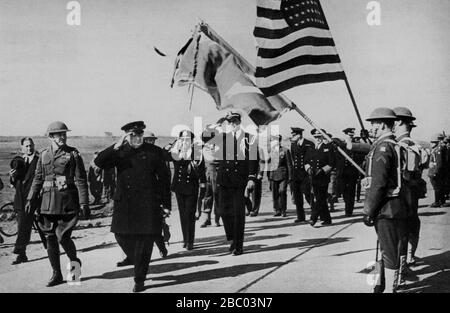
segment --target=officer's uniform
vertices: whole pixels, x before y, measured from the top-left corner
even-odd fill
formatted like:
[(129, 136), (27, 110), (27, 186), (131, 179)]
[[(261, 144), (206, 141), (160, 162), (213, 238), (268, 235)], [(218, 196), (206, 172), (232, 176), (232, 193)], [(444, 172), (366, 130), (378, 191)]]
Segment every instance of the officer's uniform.
[[(339, 152), (334, 145), (329, 145), (331, 150), (333, 154), (334, 161), (334, 165), (330, 172), (330, 180), (328, 186), (328, 191), (327, 189), (328, 194), (327, 198), (329, 206), (329, 211), (334, 213), (334, 204), (338, 202), (339, 197), (341, 196), (343, 187), (341, 182), (339, 182), (339, 178), (341, 175), (344, 165), (345, 159)], [(332, 134), (328, 134), (330, 138), (332, 138)]]
[(292, 160), (289, 150), (281, 145), (281, 135), (280, 138), (278, 151), (272, 151), (270, 157), (269, 163), (270, 165), (269, 170), (267, 174), (272, 194), (273, 205), (276, 217), (281, 215), (286, 216), (287, 202), (287, 185), (290, 180), (288, 167), (288, 163), (293, 161)]
[[(299, 141), (291, 143), (290, 150), (292, 162), (288, 162), (288, 168), (290, 172), (289, 176), (291, 180), (291, 188), (295, 202), (298, 221), (304, 221), (305, 219), (304, 205), (303, 194), (306, 200), (310, 205), (311, 189), (309, 179), (305, 169), (306, 160), (306, 156), (309, 151), (314, 149), (315, 144), (311, 141), (306, 139), (302, 139)], [(300, 128), (291, 128), (293, 133), (302, 133), (304, 129)]]
[(439, 207), (445, 203), (445, 190), (446, 168), (446, 152), (443, 146), (440, 142), (444, 136), (439, 134), (436, 139), (431, 142), (438, 142), (437, 146), (433, 148), (431, 152), (428, 176), (429, 176), (435, 193), (435, 202), (430, 206), (435, 207)]
[(70, 261), (81, 263), (77, 257), (75, 245), (71, 238), (71, 234), (73, 229), (77, 223), (80, 205), (84, 207), (88, 205), (88, 193), (87, 178), (85, 169), (81, 155), (75, 148), (65, 145), (56, 149), (51, 145), (50, 147), (41, 151), (36, 167), (36, 171), (30, 191), (27, 198), (30, 202), (34, 202), (41, 194), (39, 225), (45, 235), (47, 242), (47, 250), (50, 262), (53, 269), (54, 275), (59, 276), (62, 282), (60, 266), (59, 246), (58, 242), (60, 243), (67, 255)]
[[(317, 222), (318, 218), (322, 220), (324, 225), (328, 225), (332, 222), (327, 203), (327, 191), (330, 178), (330, 173), (335, 163), (333, 151), (330, 145), (324, 142), (319, 145), (316, 145), (313, 149), (309, 151), (306, 157), (305, 168), (309, 174), (313, 192), (312, 208), (310, 222), (313, 226)], [(321, 136), (318, 130), (313, 129), (310, 133), (314, 136)]]
[[(102, 170), (95, 165), (93, 159), (89, 166), (88, 174), (88, 178), (89, 188), (91, 194), (94, 198), (94, 200), (93, 204), (100, 204), (102, 196), (103, 189), (102, 174)], [(95, 154), (94, 158), (95, 158), (97, 154)]]
[(205, 227), (211, 224), (211, 215), (214, 211), (214, 220), (216, 226), (220, 226), (220, 216), (218, 212), (218, 203), (217, 180), (217, 170), (218, 164), (217, 157), (215, 153), (216, 146), (213, 139), (221, 133), (217, 130), (219, 129), (209, 127), (202, 134), (202, 141), (204, 142), (203, 153), (206, 171), (205, 173), (206, 177), (206, 187), (205, 194), (202, 205), (202, 211), (204, 219), (200, 227)]
[(194, 150), (200, 151), (201, 147), (192, 144), (190, 155), (186, 158), (182, 157), (180, 158), (178, 154), (179, 151), (172, 151), (171, 156), (171, 160), (174, 165), (174, 170), (171, 189), (175, 193), (177, 201), (183, 237), (184, 247), (189, 250), (193, 249), (195, 233), (195, 215), (200, 184), (205, 185), (206, 181), (205, 170), (205, 164), (203, 159), (200, 155), (197, 159), (195, 151)]
[[(112, 219), (111, 230), (115, 235), (117, 241), (129, 260), (134, 264), (134, 278), (137, 285), (142, 284), (137, 291), (141, 291), (146, 277), (153, 247), (153, 243), (161, 237), (163, 222), (163, 208), (171, 209), (170, 182), (170, 172), (166, 166), (164, 150), (154, 145), (143, 143), (140, 147), (134, 148), (127, 143), (116, 150), (113, 145), (100, 152), (94, 162), (98, 166), (103, 169), (117, 168), (117, 188), (113, 198), (114, 202), (114, 209)], [(126, 132), (132, 131), (140, 134), (146, 126), (142, 121), (127, 124), (121, 128)]]
[(256, 179), (258, 164), (258, 150), (257, 145), (252, 136), (240, 129), (236, 133), (232, 132), (222, 134), (222, 141), (219, 152), (222, 156), (219, 160), (217, 172), (217, 180), (219, 199), (219, 213), (222, 218), (227, 240), (233, 240), (230, 248), (236, 256), (243, 253), (243, 248), (245, 221), (245, 199), (244, 194), (248, 181)]
[(16, 169), (16, 173), (10, 177), (10, 181), (16, 190), (14, 198), (14, 208), (17, 213), (18, 227), (18, 231), (13, 253), (18, 254), (18, 260), (21, 255), (26, 260), (26, 248), (29, 243), (33, 221), (33, 214), (26, 214), (25, 209), (26, 199), (30, 190), (33, 180), (39, 157), (39, 153), (34, 153), (32, 157), (26, 156), (16, 156), (11, 162), (11, 168)]
[[(342, 170), (340, 174), (339, 182), (342, 187), (342, 193), (345, 204), (345, 215), (350, 217), (353, 213), (355, 200), (356, 188), (359, 176), (359, 171), (344, 157), (343, 163)], [(361, 163), (361, 155), (346, 149), (343, 151), (345, 151), (350, 158), (354, 160), (357, 164)], [(346, 135), (347, 134), (354, 132), (355, 128), (348, 128), (343, 131)], [(356, 142), (353, 139), (352, 142)]]

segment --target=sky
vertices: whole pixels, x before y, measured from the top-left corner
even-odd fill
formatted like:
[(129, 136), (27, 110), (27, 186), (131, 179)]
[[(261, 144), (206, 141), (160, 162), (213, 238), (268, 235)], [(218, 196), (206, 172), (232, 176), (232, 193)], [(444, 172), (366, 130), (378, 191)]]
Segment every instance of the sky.
[[(0, 5), (0, 136), (19, 135), (43, 135), (49, 123), (55, 120), (63, 120), (72, 131), (71, 135), (103, 135), (106, 130), (119, 136), (121, 126), (131, 121), (142, 120), (158, 135), (170, 135), (180, 125), (193, 126), (195, 117), (201, 118), (203, 125), (214, 122), (227, 112), (217, 110), (211, 97), (199, 89), (195, 91), (191, 111), (186, 87), (169, 87), (176, 53), (189, 37), (195, 24), (202, 18), (251, 63), (255, 65), (256, 53), (253, 29), (256, 17), (256, 0), (78, 0), (81, 7), (81, 26), (69, 26), (66, 21), (68, 0), (1, 0)], [(417, 118), (417, 127), (412, 134), (418, 139), (429, 140), (432, 135), (443, 130), (450, 134), (450, 65), (448, 55), (450, 44), (450, 0), (380, 0), (381, 14), (381, 26), (371, 26), (366, 22), (368, 0), (320, 0), (363, 120), (376, 107), (408, 106)], [(299, 86), (285, 92), (315, 123), (337, 137), (345, 127), (359, 127), (344, 81)], [(290, 111), (276, 121), (282, 134), (288, 135), (290, 126), (312, 129), (296, 112)], [(155, 53), (154, 46), (168, 55), (164, 58)], [(243, 125), (251, 123), (248, 118), (244, 118)]]

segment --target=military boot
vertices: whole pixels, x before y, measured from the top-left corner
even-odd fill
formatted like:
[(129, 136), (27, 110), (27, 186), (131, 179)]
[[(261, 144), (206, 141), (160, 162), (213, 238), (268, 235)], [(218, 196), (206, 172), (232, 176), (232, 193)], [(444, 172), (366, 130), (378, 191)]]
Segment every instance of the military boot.
[(405, 278), (407, 275), (407, 270), (406, 255), (402, 255), (404, 256), (400, 256), (400, 267), (397, 274), (398, 277), (397, 282), (397, 289), (401, 289), (405, 288), (406, 284), (406, 280)]
[(48, 238), (47, 241), (48, 248), (47, 249), (49, 259), (51, 266), (53, 270), (52, 276), (46, 286), (48, 287), (52, 287), (63, 283), (63, 278), (60, 267), (60, 258), (59, 245), (57, 240), (55, 236), (54, 238)]

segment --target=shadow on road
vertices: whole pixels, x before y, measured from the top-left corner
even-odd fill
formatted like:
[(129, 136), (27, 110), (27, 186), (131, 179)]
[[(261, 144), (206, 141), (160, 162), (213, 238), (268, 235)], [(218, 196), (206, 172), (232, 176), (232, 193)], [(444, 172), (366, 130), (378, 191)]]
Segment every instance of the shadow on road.
[[(152, 277), (151, 280), (156, 284), (145, 287), (147, 289), (156, 288), (169, 286), (202, 281), (208, 281), (216, 279), (234, 277), (245, 274), (251, 272), (267, 269), (275, 267), (282, 265), (282, 262), (274, 262), (270, 263), (244, 264), (208, 270), (178, 275), (167, 275), (159, 277)], [(157, 284), (156, 285), (157, 281), (168, 281)]]
[(413, 277), (421, 275), (426, 275), (433, 274), (419, 281), (408, 284), (403, 292), (410, 293), (446, 293), (450, 292), (450, 250), (442, 253), (429, 256), (419, 259), (418, 266), (426, 265), (425, 267), (417, 270), (412, 269)]
[[(174, 271), (186, 269), (193, 267), (217, 264), (218, 261), (207, 260), (205, 261), (190, 262), (174, 263), (164, 263), (154, 265), (150, 262), (148, 274), (159, 274)], [(94, 279), (118, 279), (123, 278), (134, 277), (134, 267), (129, 267), (129, 268), (103, 273), (102, 275), (83, 277), (81, 279), (82, 282)]]
[(417, 214), (420, 216), (434, 216), (443, 215), (447, 213), (448, 212), (442, 211), (438, 212), (425, 212)]

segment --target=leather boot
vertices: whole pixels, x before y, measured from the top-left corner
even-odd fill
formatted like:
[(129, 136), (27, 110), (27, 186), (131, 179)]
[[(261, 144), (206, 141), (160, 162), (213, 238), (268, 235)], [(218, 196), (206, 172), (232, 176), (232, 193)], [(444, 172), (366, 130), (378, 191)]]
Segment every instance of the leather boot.
[(57, 240), (55, 235), (55, 237), (47, 238), (47, 250), (50, 263), (53, 270), (52, 276), (47, 284), (47, 287), (52, 287), (63, 283), (63, 278), (60, 267), (60, 258), (59, 245)]

